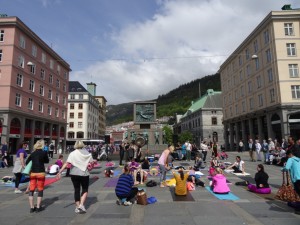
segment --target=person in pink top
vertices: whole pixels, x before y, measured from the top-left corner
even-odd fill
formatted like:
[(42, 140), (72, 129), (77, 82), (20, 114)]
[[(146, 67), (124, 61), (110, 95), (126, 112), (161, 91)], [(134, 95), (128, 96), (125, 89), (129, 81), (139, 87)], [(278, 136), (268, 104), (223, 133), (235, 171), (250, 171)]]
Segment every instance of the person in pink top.
[(212, 179), (211, 187), (214, 193), (219, 194), (227, 194), (231, 191), (230, 190), (227, 183), (226, 182), (226, 178), (223, 173), (223, 170), (219, 168), (216, 168), (215, 170), (216, 174)]
[(174, 146), (172, 145), (163, 151), (158, 161), (159, 166), (160, 170), (160, 187), (164, 187), (167, 186), (166, 183), (166, 173), (170, 168), (167, 162), (167, 161), (169, 154), (173, 153), (174, 150)]

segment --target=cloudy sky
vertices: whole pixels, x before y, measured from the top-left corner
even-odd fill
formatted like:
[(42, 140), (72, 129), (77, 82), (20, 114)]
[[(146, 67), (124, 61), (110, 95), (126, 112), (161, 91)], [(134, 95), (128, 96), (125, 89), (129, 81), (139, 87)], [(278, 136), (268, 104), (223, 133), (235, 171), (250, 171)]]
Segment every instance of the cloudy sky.
[(165, 94), (182, 84), (217, 72), (221, 64), (250, 33), (270, 11), (280, 10), (284, 4), (291, 4), (293, 8), (300, 8), (299, 0), (0, 0), (0, 13), (10, 16), (17, 16), (72, 66), (72, 71), (70, 75), (70, 80), (77, 80), (85, 86), (90, 81), (97, 83), (97, 95), (105, 96), (108, 105), (117, 104), (141, 100), (148, 100), (157, 98), (161, 94)]

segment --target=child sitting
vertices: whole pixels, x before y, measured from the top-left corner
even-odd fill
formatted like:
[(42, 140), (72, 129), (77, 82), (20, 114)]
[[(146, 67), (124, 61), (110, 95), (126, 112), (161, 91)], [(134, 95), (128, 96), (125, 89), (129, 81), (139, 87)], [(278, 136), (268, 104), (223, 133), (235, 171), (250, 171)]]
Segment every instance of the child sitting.
[(222, 150), (221, 154), (220, 155), (220, 156), (222, 160), (226, 159), (227, 161), (228, 157), (228, 154), (224, 151), (226, 150)]
[(145, 181), (147, 177), (147, 172), (142, 169), (140, 164), (139, 167), (135, 170), (134, 171), (133, 178), (134, 176), (134, 183), (135, 185), (139, 184), (143, 184)]
[(108, 167), (110, 168), (106, 168), (104, 171), (105, 175), (105, 177), (113, 177), (114, 171), (113, 172), (112, 168)]
[(231, 191), (230, 190), (226, 182), (226, 178), (223, 173), (223, 170), (217, 167), (215, 170), (216, 176), (215, 174), (212, 178), (211, 184), (210, 186), (214, 193), (221, 194), (227, 194)]
[(49, 170), (48, 171), (50, 172), (48, 172), (50, 176), (51, 175), (57, 175), (57, 172), (58, 174), (60, 167), (56, 164), (54, 164), (50, 166)]

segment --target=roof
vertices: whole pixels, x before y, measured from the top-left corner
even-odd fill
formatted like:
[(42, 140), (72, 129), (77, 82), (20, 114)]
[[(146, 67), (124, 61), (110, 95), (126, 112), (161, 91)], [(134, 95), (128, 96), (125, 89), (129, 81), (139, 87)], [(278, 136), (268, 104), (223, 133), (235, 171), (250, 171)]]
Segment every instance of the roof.
[(69, 81), (69, 92), (89, 92), (79, 83), (81, 82), (75, 81)]
[(220, 91), (215, 91), (212, 89), (208, 89), (206, 95), (203, 96), (194, 102), (192, 102), (192, 104), (187, 111), (182, 117), (186, 117), (187, 115), (192, 113), (200, 109), (222, 109), (222, 92)]

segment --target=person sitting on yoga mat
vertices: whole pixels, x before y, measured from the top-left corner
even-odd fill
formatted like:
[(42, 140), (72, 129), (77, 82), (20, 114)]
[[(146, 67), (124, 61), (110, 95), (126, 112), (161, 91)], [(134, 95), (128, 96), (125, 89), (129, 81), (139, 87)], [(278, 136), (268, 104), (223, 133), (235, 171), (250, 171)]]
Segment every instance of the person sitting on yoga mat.
[(125, 165), (123, 169), (123, 173), (120, 176), (117, 183), (115, 190), (116, 196), (118, 197), (117, 202), (118, 205), (121, 205), (122, 203), (122, 199), (126, 199), (123, 203), (126, 206), (128, 206), (132, 204), (131, 200), (135, 198), (138, 192), (138, 188), (137, 187), (133, 187), (134, 183), (133, 177), (130, 174), (129, 166), (127, 165)]
[(189, 175), (189, 171), (188, 170), (185, 174), (183, 170), (184, 169), (179, 169), (177, 174), (174, 170), (172, 172), (176, 181), (175, 192), (176, 195), (181, 195), (179, 196), (186, 195), (187, 195), (187, 180)]
[(188, 182), (192, 182), (195, 186), (198, 186), (205, 187), (205, 183), (200, 180), (200, 179), (195, 176), (197, 175), (189, 175), (187, 180)]
[(210, 185), (213, 192), (217, 194), (227, 194), (231, 191), (230, 190), (226, 181), (226, 177), (224, 176), (223, 171), (222, 169), (218, 167), (219, 168), (215, 168), (215, 173), (216, 173), (212, 178), (211, 184)]
[(236, 156), (236, 162), (230, 166), (226, 168), (229, 169), (233, 169), (234, 171), (234, 173), (245, 173), (245, 164), (243, 160), (242, 161), (240, 156)]
[(141, 165), (139, 165), (139, 167), (135, 170), (133, 175), (134, 179), (134, 183), (135, 185), (139, 184), (143, 184), (145, 181), (147, 177), (147, 172), (142, 169)]
[(201, 156), (200, 158), (200, 155), (197, 155), (195, 161), (194, 169), (195, 171), (199, 171), (201, 169), (205, 168), (205, 164), (204, 166), (203, 163)]
[(271, 188), (269, 187), (268, 180), (269, 176), (268, 175), (264, 170), (264, 166), (262, 164), (258, 164), (257, 167), (257, 171), (259, 171), (255, 174), (255, 178), (256, 185), (252, 184), (251, 184), (247, 181), (245, 182), (249, 185), (248, 186), (249, 191), (262, 194), (267, 194), (271, 193)]

